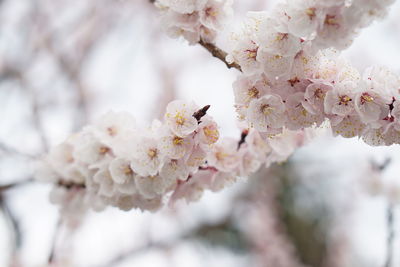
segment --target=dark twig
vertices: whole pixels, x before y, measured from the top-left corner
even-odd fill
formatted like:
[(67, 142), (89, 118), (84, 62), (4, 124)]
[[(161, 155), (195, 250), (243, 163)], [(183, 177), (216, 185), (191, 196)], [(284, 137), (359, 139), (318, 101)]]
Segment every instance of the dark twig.
[(387, 241), (387, 254), (385, 263), (384, 267), (392, 267), (393, 249), (394, 241), (395, 237), (394, 222), (394, 206), (391, 202), (388, 206), (387, 211), (387, 228), (388, 232)]
[(228, 63), (226, 59), (227, 53), (219, 48), (214, 44), (205, 42), (206, 41), (200, 40), (199, 43), (202, 46), (208, 51), (216, 58), (217, 58), (223, 62), (224, 62), (226, 66), (230, 69), (231, 68), (235, 68), (238, 70), (242, 72), (241, 66), (238, 64), (234, 62), (232, 63)]
[(201, 118), (205, 116), (206, 114), (206, 113), (210, 107), (210, 105), (207, 105), (205, 106), (199, 110), (194, 113), (193, 116), (198, 122), (199, 123), (201, 122)]
[(57, 223), (56, 228), (55, 228), (52, 240), (50, 252), (48, 259), (48, 263), (50, 264), (54, 262), (55, 261), (56, 251), (57, 242), (60, 232), (62, 224), (62, 222), (61, 218), (60, 218)]
[(238, 149), (240, 149), (241, 145), (246, 142), (245, 141), (245, 140), (249, 132), (247, 129), (243, 131), (242, 130), (240, 141), (239, 139), (238, 145)]
[(5, 217), (9, 223), (10, 228), (14, 242), (13, 243), (13, 252), (11, 253), (16, 253), (21, 244), (22, 239), (19, 222), (18, 221), (15, 217), (8, 205), (4, 199), (1, 190), (0, 192), (0, 210), (4, 210), (3, 211)]

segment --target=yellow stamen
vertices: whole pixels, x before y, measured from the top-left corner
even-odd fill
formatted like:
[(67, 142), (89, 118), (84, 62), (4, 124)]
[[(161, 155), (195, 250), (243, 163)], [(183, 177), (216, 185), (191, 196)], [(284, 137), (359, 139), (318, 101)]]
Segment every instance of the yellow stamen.
[(157, 156), (157, 152), (158, 152), (156, 148), (153, 148), (149, 149), (147, 153), (150, 158), (151, 159), (155, 158)]
[(184, 139), (180, 137), (176, 136), (173, 138), (173, 144), (176, 145), (182, 145), (183, 143), (183, 141)]
[(266, 104), (267, 105), (263, 105), (261, 108), (261, 112), (265, 115), (270, 115), (274, 109), (275, 108), (273, 108)]

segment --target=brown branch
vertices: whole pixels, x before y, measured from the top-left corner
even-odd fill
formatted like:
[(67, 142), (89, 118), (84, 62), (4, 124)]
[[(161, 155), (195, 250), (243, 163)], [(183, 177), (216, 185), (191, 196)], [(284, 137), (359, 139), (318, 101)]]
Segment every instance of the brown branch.
[(238, 149), (237, 147), (238, 151), (243, 143), (244, 144), (246, 142), (246, 138), (249, 133), (249, 130), (247, 129), (245, 130), (243, 130), (241, 134), (241, 137), (238, 143)]
[[(228, 54), (224, 51), (215, 45), (216, 44), (209, 43), (201, 39), (200, 38), (199, 44), (212, 54), (212, 56), (218, 59), (224, 63), (229, 69), (234, 68), (242, 72), (241, 66), (238, 64), (234, 62), (232, 63), (227, 62), (226, 58)], [(157, 1), (155, 0), (148, 0), (151, 1), (149, 2), (153, 4)]]
[(70, 189), (74, 188), (75, 189), (85, 189), (86, 187), (86, 185), (84, 184), (76, 183), (68, 181), (63, 180), (59, 180), (57, 183), (58, 186), (63, 187), (69, 190)]
[(198, 122), (199, 123), (201, 123), (201, 118), (205, 116), (206, 114), (206, 113), (210, 107), (210, 105), (207, 105), (205, 106), (199, 110), (194, 113), (193, 116)]
[(230, 68), (234, 68), (242, 72), (241, 66), (238, 64), (234, 62), (235, 63), (228, 63), (226, 60), (227, 53), (219, 48), (214, 44), (205, 42), (206, 41), (200, 40), (199, 43), (202, 46), (208, 51), (212, 54), (213, 57), (217, 58), (223, 62), (224, 62), (226, 66), (230, 69)]

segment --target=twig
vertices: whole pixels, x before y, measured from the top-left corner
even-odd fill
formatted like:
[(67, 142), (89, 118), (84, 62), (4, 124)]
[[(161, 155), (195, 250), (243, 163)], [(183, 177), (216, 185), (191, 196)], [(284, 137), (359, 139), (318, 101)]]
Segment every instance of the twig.
[[(229, 69), (234, 68), (242, 72), (241, 66), (238, 64), (234, 62), (232, 63), (227, 62), (226, 58), (228, 54), (224, 51), (215, 45), (216, 44), (209, 43), (201, 39), (200, 38), (199, 44), (203, 47), (209, 52), (211, 53), (213, 57), (217, 58), (220, 60), (225, 63), (225, 64)], [(148, 0), (150, 1), (150, 3), (154, 4), (155, 2), (155, 0)]]
[(245, 130), (243, 130), (241, 134), (241, 137), (238, 143), (238, 149), (237, 147), (238, 151), (243, 143), (244, 144), (246, 142), (246, 138), (249, 133), (249, 130), (247, 129)]
[(226, 60), (227, 53), (219, 48), (214, 44), (205, 42), (206, 41), (200, 40), (199, 43), (202, 46), (208, 51), (212, 54), (213, 57), (217, 58), (223, 62), (224, 62), (226, 66), (230, 69), (231, 68), (235, 68), (238, 70), (242, 72), (241, 66), (238, 64), (234, 62), (232, 63), (228, 63)]
[(34, 159), (38, 156), (34, 155), (28, 154), (20, 151), (15, 148), (8, 145), (4, 143), (0, 142), (0, 150), (8, 154), (12, 154), (28, 158), (33, 159)]
[(133, 249), (122, 253), (112, 259), (107, 263), (103, 265), (100, 266), (103, 267), (112, 267), (116, 266), (120, 263), (121, 263), (131, 257), (133, 257), (139, 254), (147, 251), (151, 249), (167, 249), (173, 246), (174, 242), (163, 242), (155, 243), (149, 242), (143, 246), (136, 248)]
[(388, 206), (387, 211), (387, 227), (388, 231), (387, 242), (387, 254), (385, 263), (384, 267), (391, 267), (392, 263), (393, 253), (393, 248), (395, 236), (394, 223), (394, 206), (391, 202)]
[(199, 110), (194, 113), (193, 116), (198, 122), (199, 123), (201, 123), (201, 118), (205, 116), (207, 112), (210, 107), (210, 105), (207, 105), (205, 106)]
[(0, 209), (3, 210), (5, 218), (8, 220), (11, 232), (14, 240), (13, 249), (12, 253), (15, 254), (19, 247), (20, 247), (22, 239), (19, 222), (18, 221), (13, 214), (5, 201), (0, 190)]
[(0, 196), (3, 192), (16, 187), (28, 184), (33, 182), (35, 180), (32, 178), (27, 179), (22, 181), (19, 181), (17, 182), (4, 185), (0, 185)]
[(61, 218), (59, 218), (53, 235), (50, 252), (48, 259), (48, 263), (50, 264), (54, 262), (56, 254), (56, 247), (58, 238), (61, 228), (62, 222)]

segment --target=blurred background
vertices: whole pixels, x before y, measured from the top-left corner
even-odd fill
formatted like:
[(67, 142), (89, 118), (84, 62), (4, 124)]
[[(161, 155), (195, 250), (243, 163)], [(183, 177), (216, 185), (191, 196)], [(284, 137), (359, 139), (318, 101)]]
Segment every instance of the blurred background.
[[(387, 147), (370, 147), (356, 139), (333, 138), (325, 131), (313, 142), (297, 151), (286, 163), (273, 166), (219, 193), (206, 193), (199, 202), (190, 204), (181, 203), (173, 209), (166, 208), (155, 214), (133, 210), (125, 213), (112, 207), (101, 213), (89, 211), (75, 225), (67, 225), (61, 218), (57, 207), (49, 203), (50, 185), (32, 181), (34, 162), (50, 148), (108, 110), (128, 110), (144, 125), (161, 116), (167, 103), (175, 98), (193, 100), (200, 105), (212, 105), (209, 113), (220, 124), (222, 136), (240, 137), (236, 126), (231, 85), (238, 73), (213, 58), (200, 46), (188, 46), (183, 40), (171, 40), (161, 30), (154, 7), (146, 0), (0, 0), (0, 266), (144, 266), (148, 267), (177, 266), (190, 267), (194, 266), (333, 267), (400, 267), (400, 209), (400, 150), (398, 145)], [(364, 30), (352, 46), (344, 54), (361, 71), (372, 64), (385, 65), (400, 74), (400, 2), (392, 7), (388, 18)], [(239, 26), (247, 11), (270, 9), (277, 2), (272, 0), (236, 0), (233, 28)]]

